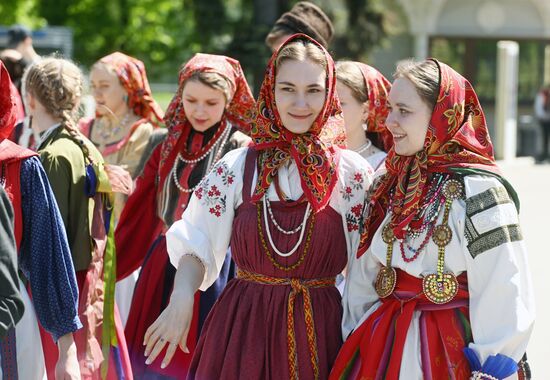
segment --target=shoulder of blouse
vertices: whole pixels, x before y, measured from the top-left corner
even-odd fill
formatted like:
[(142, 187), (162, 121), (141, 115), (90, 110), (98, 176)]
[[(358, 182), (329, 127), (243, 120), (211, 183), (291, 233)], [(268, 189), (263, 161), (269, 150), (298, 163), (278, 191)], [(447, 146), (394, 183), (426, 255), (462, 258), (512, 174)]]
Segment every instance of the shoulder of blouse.
[(340, 172), (343, 168), (346, 172), (353, 171), (362, 171), (366, 173), (370, 177), (372, 177), (374, 173), (374, 170), (367, 160), (366, 160), (359, 154), (351, 150), (345, 149), (340, 149)]
[(153, 126), (150, 122), (146, 121), (144, 121), (139, 124), (135, 129), (129, 139), (129, 142), (132, 143), (140, 141), (140, 142), (147, 141), (150, 137), (154, 130)]
[(477, 175), (468, 175), (463, 177), (464, 187), (464, 193), (465, 199), (468, 199), (483, 193), (487, 191), (503, 191), (507, 193), (506, 189), (502, 183), (495, 177), (491, 176)]
[(223, 165), (229, 167), (227, 168), (236, 169), (242, 166), (244, 166), (244, 162), (249, 148), (247, 147), (241, 147), (236, 149), (232, 150), (227, 153), (220, 159), (216, 165), (217, 166)]
[(251, 141), (252, 141), (250, 137), (243, 133), (239, 131), (236, 131), (231, 135), (230, 140), (230, 144), (236, 148), (245, 147), (249, 145)]

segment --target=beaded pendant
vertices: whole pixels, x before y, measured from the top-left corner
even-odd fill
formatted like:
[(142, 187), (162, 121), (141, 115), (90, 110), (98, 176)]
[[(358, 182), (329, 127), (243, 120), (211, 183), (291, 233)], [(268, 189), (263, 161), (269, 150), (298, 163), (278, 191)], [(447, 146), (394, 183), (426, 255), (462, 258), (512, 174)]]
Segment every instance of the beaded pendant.
[(423, 279), (423, 292), (430, 301), (436, 304), (444, 304), (449, 302), (455, 297), (458, 292), (458, 282), (456, 276), (452, 273), (444, 270), (444, 265), (445, 247), (452, 241), (452, 231), (448, 225), (448, 221), (451, 205), (453, 201), (462, 197), (463, 191), (463, 184), (456, 180), (450, 179), (444, 185), (442, 191), (445, 198), (445, 206), (442, 224), (436, 227), (432, 236), (432, 240), (438, 247), (438, 252), (437, 273), (426, 275)]
[[(464, 189), (462, 183), (457, 180), (452, 179), (445, 182), (442, 188), (442, 194), (444, 201), (444, 214), (442, 223), (434, 228), (431, 237), (432, 241), (438, 246), (438, 257), (436, 273), (425, 275), (422, 282), (423, 292), (427, 299), (436, 304), (444, 304), (449, 302), (455, 297), (458, 292), (459, 288), (458, 280), (452, 272), (444, 271), (445, 265), (445, 247), (451, 242), (453, 233), (448, 224), (451, 205), (453, 201), (462, 197)], [(385, 298), (392, 294), (395, 289), (397, 278), (395, 269), (391, 265), (393, 250), (393, 244), (396, 239), (392, 228), (389, 223), (383, 227), (382, 234), (382, 240), (387, 244), (386, 261), (386, 265), (381, 268), (377, 275), (375, 283), (375, 290), (380, 298)], [(407, 262), (413, 261), (411, 259), (407, 260), (403, 259)]]
[(382, 233), (382, 239), (387, 244), (386, 265), (380, 269), (377, 275), (375, 283), (375, 290), (380, 298), (385, 298), (392, 294), (396, 285), (397, 278), (395, 269), (391, 266), (391, 262), (393, 249), (393, 243), (395, 240), (395, 235), (389, 223), (384, 226)]

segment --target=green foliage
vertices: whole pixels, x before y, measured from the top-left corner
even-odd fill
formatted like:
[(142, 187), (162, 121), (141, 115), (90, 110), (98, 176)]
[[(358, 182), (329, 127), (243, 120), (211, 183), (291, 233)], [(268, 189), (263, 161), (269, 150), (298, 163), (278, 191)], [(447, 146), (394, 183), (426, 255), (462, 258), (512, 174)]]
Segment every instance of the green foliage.
[[(198, 51), (230, 55), (240, 60), (251, 81), (258, 85), (270, 53), (264, 43), (264, 39), (274, 22), (282, 12), (286, 11), (297, 1), (291, 0), (277, 0), (277, 7), (273, 6), (273, 0), (47, 0), (1, 0), (0, 5), (0, 24), (23, 23), (33, 28), (39, 28), (46, 25), (71, 27), (74, 33), (74, 60), (88, 67), (101, 57), (119, 49), (144, 61), (151, 81), (175, 83), (179, 66)], [(360, 58), (384, 37), (383, 16), (378, 7), (381, 0), (312, 0), (326, 10), (330, 17), (340, 18), (344, 26), (336, 32), (342, 35), (332, 44), (338, 56)]]
[(11, 25), (17, 23), (23, 24), (33, 28), (38, 28), (44, 26), (46, 23), (44, 19), (39, 16), (38, 5), (37, 7), (38, 0), (2, 0), (0, 3), (0, 25)]
[(382, 0), (344, 0), (345, 6), (347, 13), (347, 22), (346, 28), (343, 33), (338, 36), (335, 45), (335, 52), (338, 57), (345, 57), (356, 60), (366, 60), (367, 55), (374, 47), (379, 46), (389, 33), (387, 22), (387, 10), (384, 9)]

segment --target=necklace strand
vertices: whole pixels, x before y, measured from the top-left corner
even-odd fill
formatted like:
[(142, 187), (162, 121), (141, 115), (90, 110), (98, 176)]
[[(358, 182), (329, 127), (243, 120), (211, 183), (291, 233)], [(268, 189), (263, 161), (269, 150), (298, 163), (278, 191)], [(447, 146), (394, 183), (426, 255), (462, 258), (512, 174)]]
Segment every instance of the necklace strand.
[(304, 261), (309, 251), (315, 218), (315, 214), (312, 214), (310, 224), (306, 238), (304, 247), (301, 255), (296, 263), (287, 266), (279, 264), (272, 255), (270, 251), (264, 236), (262, 226), (262, 221), (261, 216), (262, 206), (258, 202), (257, 207), (257, 215), (258, 231), (261, 243), (264, 250), (268, 258), (275, 267), (279, 269), (287, 272), (295, 269), (299, 267)]
[[(210, 154), (211, 151), (215, 148), (216, 144), (213, 144), (204, 154), (199, 157), (195, 159), (186, 159), (181, 156), (181, 153), (178, 153), (178, 159), (185, 163), (190, 163), (192, 164), (197, 163), (201, 161)], [(222, 145), (220, 145), (220, 148), (223, 148), (229, 136), (229, 134), (231, 127), (228, 123), (225, 129), (220, 137), (221, 142), (222, 140)], [(221, 150), (218, 150), (218, 154), (219, 152)]]
[[(303, 227), (303, 223), (299, 225), (299, 226), (292, 230), (286, 230), (281, 227), (276, 220), (273, 214), (271, 206), (269, 199), (265, 199), (268, 197), (264, 197), (264, 201), (267, 207), (266, 207), (272, 222), (277, 229), (284, 234), (289, 235), (295, 234), (296, 233), (300, 231)], [(309, 215), (310, 211), (310, 207), (309, 202), (306, 210), (306, 214), (304, 216), (304, 220), (306, 220)]]
[[(191, 188), (186, 188), (181, 185), (178, 177), (177, 176), (177, 166), (180, 160), (181, 161), (187, 164), (193, 164), (197, 163), (201, 161), (211, 153), (214, 148), (215, 148), (216, 144), (213, 144), (211, 148), (206, 151), (202, 156), (196, 159), (191, 160), (187, 160), (182, 157), (179, 152), (177, 156), (172, 171), (172, 177), (174, 182), (176, 186), (181, 192), (188, 193), (192, 193), (199, 187), (200, 183), (195, 186)], [(207, 171), (207, 173), (211, 170), (215, 163), (219, 160), (222, 153), (229, 138), (231, 126), (228, 124), (226, 128), (220, 137), (221, 142), (219, 148), (216, 153), (214, 158)]]
[(310, 212), (310, 203), (308, 202), (304, 216), (303, 221), (300, 226), (301, 232), (298, 240), (294, 247), (288, 252), (281, 252), (275, 245), (272, 238), (271, 233), (268, 222), (267, 216), (267, 212), (266, 199), (267, 195), (264, 195), (263, 199), (264, 213), (263, 211), (264, 216), (264, 220), (266, 228), (266, 232), (268, 237), (269, 242), (274, 251), (280, 256), (285, 258), (291, 256), (298, 248), (301, 244), (303, 240), (305, 233), (305, 225), (307, 224), (307, 220)]
[(357, 152), (355, 153), (361, 154), (367, 150), (367, 149), (371, 147), (372, 143), (369, 139), (368, 139), (366, 143), (354, 151)]
[(130, 116), (130, 112), (127, 112), (124, 116), (116, 126), (107, 130), (107, 128), (101, 128), (99, 132), (100, 135), (104, 142), (105, 141), (109, 138), (116, 135), (124, 128), (125, 128), (129, 120)]

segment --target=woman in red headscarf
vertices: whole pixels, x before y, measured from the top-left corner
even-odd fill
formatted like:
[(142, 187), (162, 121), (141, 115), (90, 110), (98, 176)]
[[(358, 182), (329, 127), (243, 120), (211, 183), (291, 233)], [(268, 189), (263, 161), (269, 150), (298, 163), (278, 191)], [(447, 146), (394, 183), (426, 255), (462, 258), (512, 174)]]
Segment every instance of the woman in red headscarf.
[(340, 345), (341, 299), (334, 280), (357, 250), (359, 223), (366, 188), (370, 185), (372, 168), (354, 152), (338, 148), (336, 144), (345, 143), (344, 127), (337, 95), (334, 61), (322, 46), (305, 35), (295, 35), (287, 40), (271, 59), (260, 92), (256, 119), (252, 126), (252, 147), (233, 151), (219, 162), (196, 190), (184, 215), (166, 234), (170, 260), (177, 268), (173, 297), (165, 311), (146, 333), (146, 353), (151, 363), (168, 344), (163, 363), (169, 362), (178, 345), (184, 350), (195, 342), (186, 334), (194, 315), (193, 295), (197, 289), (205, 289), (216, 279), (229, 244), (238, 269), (236, 278), (229, 283), (209, 315), (204, 327), (191, 364), (189, 379), (326, 379)]
[[(96, 104), (96, 117), (91, 119), (84, 119), (79, 122), (79, 128), (99, 149), (107, 164), (117, 165), (128, 171), (133, 179), (138, 175), (138, 166), (154, 128), (162, 124), (163, 112), (152, 96), (143, 62), (137, 59), (119, 52), (115, 52), (102, 58), (93, 65), (90, 74), (90, 79), (92, 91)], [(115, 220), (117, 222), (127, 197), (123, 194), (116, 194), (115, 199)]]
[[(135, 58), (119, 52), (115, 52), (102, 58), (93, 65), (90, 74), (91, 86), (96, 105), (96, 118), (84, 118), (79, 123), (79, 128), (99, 149), (107, 165), (106, 168), (109, 173), (121, 168), (128, 172), (131, 178), (135, 179), (141, 170), (143, 156), (149, 154), (148, 145), (155, 128), (162, 123), (163, 113), (160, 107), (153, 98), (143, 62)], [(126, 323), (130, 307), (135, 284), (140, 271), (136, 272), (116, 284), (116, 300), (122, 322)], [(114, 202), (115, 223), (117, 223), (128, 196), (123, 193), (115, 193)], [(157, 130), (162, 134), (165, 130)], [(127, 173), (119, 171), (123, 176)]]
[(338, 95), (341, 103), (345, 122), (348, 149), (354, 150), (367, 160), (375, 170), (382, 166), (387, 153), (393, 144), (393, 138), (384, 123), (388, 113), (387, 98), (391, 84), (383, 75), (371, 66), (359, 62), (345, 61), (339, 61), (336, 65)]
[[(17, 116), (14, 98), (14, 89), (5, 66), (0, 61), (0, 184), (5, 190), (13, 206), (15, 239), (18, 252), (18, 268), (26, 281), (27, 287), (19, 280), (20, 291), (25, 305), (25, 313), (15, 328), (9, 330), (6, 337), (0, 341), (1, 373), (5, 379), (44, 379), (46, 372), (43, 346), (40, 342), (39, 323), (47, 332), (47, 341), (56, 342), (53, 364), (57, 378), (69, 379), (80, 379), (80, 374), (76, 349), (73, 334), (83, 327), (78, 314), (79, 292), (67, 237), (62, 218), (47, 176), (37, 154), (14, 143), (8, 139), (15, 125)], [(32, 303), (28, 294), (32, 292)], [(33, 365), (28, 365), (31, 358)]]
[[(143, 263), (125, 331), (128, 341), (134, 373), (137, 378), (185, 378), (191, 358), (190, 353), (178, 352), (174, 361), (164, 369), (158, 362), (146, 367), (143, 342), (145, 331), (164, 309), (168, 303), (172, 291), (175, 269), (169, 262), (164, 234), (173, 223), (181, 217), (195, 189), (200, 189), (199, 182), (225, 153), (248, 143), (250, 139), (243, 132), (248, 133), (255, 102), (238, 61), (220, 55), (197, 54), (180, 70), (179, 87), (166, 113), (165, 120), (169, 132), (165, 141), (155, 149), (137, 180), (136, 189), (129, 198), (118, 225), (115, 236), (118, 256), (117, 269), (119, 279), (128, 275)], [(230, 258), (225, 251), (220, 264), (222, 275), (218, 281), (196, 295), (195, 314), (189, 335), (189, 348), (192, 352), (205, 317), (224, 286), (230, 273)]]
[(398, 66), (388, 100), (390, 109), (386, 124), (396, 143), (386, 158), (387, 172), (372, 192), (361, 246), (356, 259), (350, 263), (348, 281), (344, 296), (344, 334), (347, 338), (331, 373), (331, 379), (502, 379), (512, 375), (524, 379), (529, 371), (523, 358), (534, 322), (534, 302), (526, 254), (518, 218), (519, 203), (513, 189), (501, 176), (493, 157), (493, 150), (482, 109), (474, 90), (468, 81), (448, 66), (435, 60), (428, 60), (420, 63), (407, 62)]

